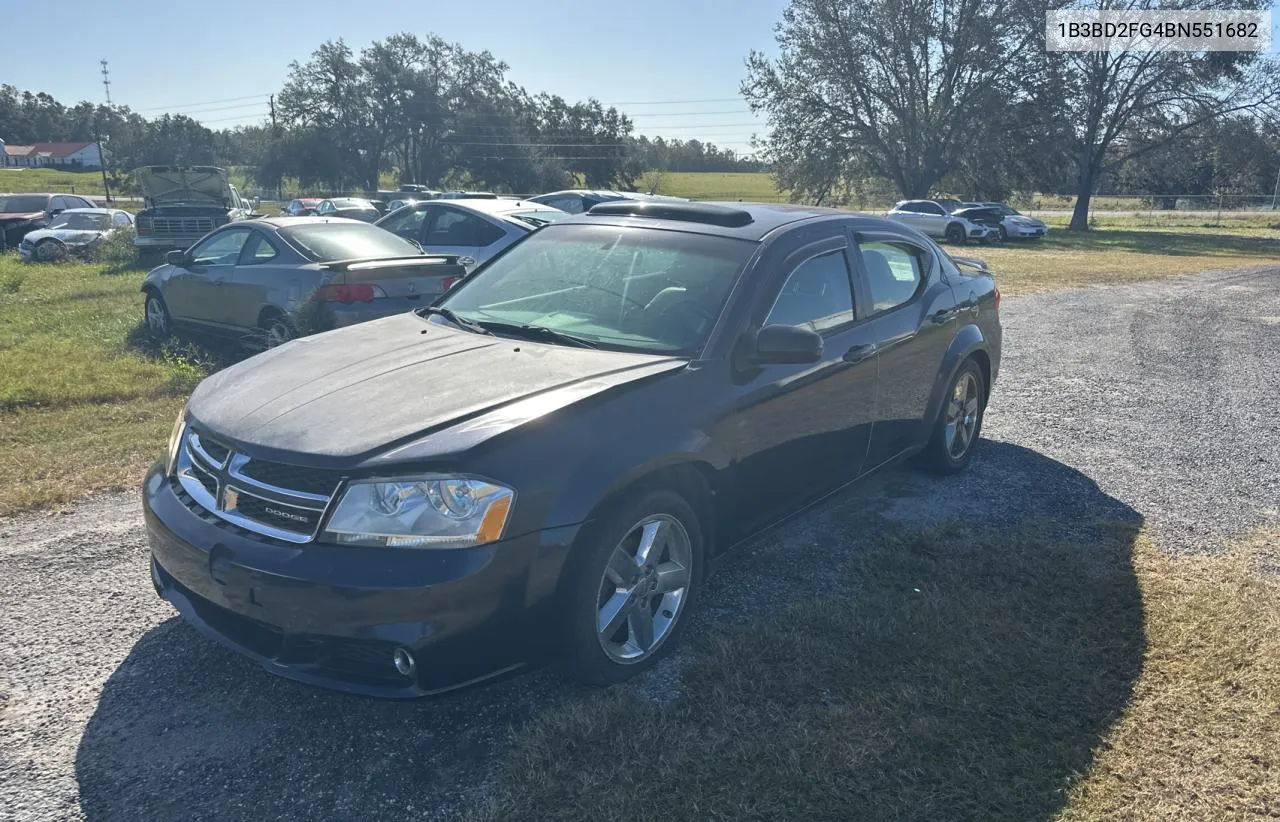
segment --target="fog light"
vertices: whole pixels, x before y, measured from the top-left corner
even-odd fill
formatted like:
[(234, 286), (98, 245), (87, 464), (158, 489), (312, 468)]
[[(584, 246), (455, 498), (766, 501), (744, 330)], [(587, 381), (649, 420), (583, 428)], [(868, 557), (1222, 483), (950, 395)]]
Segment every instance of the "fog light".
[(393, 658), (393, 662), (397, 672), (404, 676), (409, 677), (413, 675), (416, 667), (416, 663), (411, 653), (406, 648), (398, 648), (394, 651)]

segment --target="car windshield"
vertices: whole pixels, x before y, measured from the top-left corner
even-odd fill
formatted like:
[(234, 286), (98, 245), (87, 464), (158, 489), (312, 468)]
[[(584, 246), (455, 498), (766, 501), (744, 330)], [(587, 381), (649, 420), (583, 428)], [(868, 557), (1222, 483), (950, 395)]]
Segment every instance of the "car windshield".
[(415, 256), (423, 254), (419, 247), (407, 240), (373, 225), (365, 223), (341, 221), (337, 222), (292, 226), (281, 229), (280, 235), (314, 261), (323, 262), (352, 259)]
[(504, 215), (535, 227), (539, 227), (571, 216), (566, 212), (549, 209), (512, 212)]
[(349, 208), (372, 209), (373, 205), (370, 201), (350, 198), (331, 199), (331, 203), (338, 208)]
[(111, 219), (109, 214), (76, 212), (64, 212), (56, 217), (48, 227), (52, 229), (99, 230), (104, 231), (110, 229)]
[[(551, 226), (532, 234), (467, 278), (441, 304), (461, 317), (475, 322), (540, 327), (582, 339), (600, 347), (655, 353), (693, 355), (704, 345), (731, 286), (757, 244), (738, 239), (644, 228), (572, 224)], [(448, 322), (436, 316), (431, 322)]]
[(25, 213), (45, 211), (48, 201), (48, 197), (36, 195), (11, 195), (9, 196), (0, 196), (0, 213)]

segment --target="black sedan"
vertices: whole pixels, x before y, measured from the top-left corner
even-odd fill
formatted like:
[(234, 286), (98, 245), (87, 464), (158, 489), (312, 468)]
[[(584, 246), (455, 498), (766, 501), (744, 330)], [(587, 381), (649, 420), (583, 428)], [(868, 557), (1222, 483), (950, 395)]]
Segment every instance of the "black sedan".
[(790, 205), (622, 203), (548, 225), (512, 246), (427, 308), (284, 345), (205, 379), (176, 423), (165, 464), (154, 467), (143, 484), (154, 587), (198, 630), (289, 678), (389, 698), (419, 696), (479, 681), (552, 657), (589, 684), (617, 682), (649, 667), (677, 644), (711, 564), (728, 549), (863, 475), (908, 456), (941, 473), (961, 470), (973, 456), (1000, 359), (999, 294), (989, 273), (972, 261), (960, 266), (924, 236), (890, 220)]
[(312, 212), (317, 217), (342, 217), (360, 220), (366, 222), (374, 222), (382, 216), (383, 212), (378, 209), (371, 200), (357, 198), (332, 198), (321, 201)]

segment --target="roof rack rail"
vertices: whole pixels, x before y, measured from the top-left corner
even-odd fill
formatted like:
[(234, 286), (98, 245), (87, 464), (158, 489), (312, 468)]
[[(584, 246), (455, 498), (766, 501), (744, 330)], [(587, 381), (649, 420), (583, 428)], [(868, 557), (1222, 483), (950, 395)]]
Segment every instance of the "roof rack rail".
[(623, 201), (602, 202), (586, 212), (590, 216), (620, 216), (643, 217), (690, 222), (736, 228), (751, 224), (754, 217), (747, 211), (722, 205), (690, 202)]

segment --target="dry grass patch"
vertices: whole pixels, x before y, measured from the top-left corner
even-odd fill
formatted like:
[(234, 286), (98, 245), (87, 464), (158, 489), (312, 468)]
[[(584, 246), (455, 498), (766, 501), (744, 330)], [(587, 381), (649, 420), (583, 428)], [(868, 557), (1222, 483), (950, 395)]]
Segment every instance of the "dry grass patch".
[(889, 538), (863, 552), (850, 570), (857, 593), (841, 600), (800, 603), (779, 616), (703, 642), (685, 680), (685, 696), (667, 708), (615, 690), (551, 709), (518, 734), (505, 759), (502, 791), (481, 819), (1115, 819), (1239, 819), (1275, 816), (1280, 792), (1280, 604), (1275, 577), (1260, 572), (1249, 545), (1214, 558), (1164, 558), (1125, 526), (1083, 543), (1065, 543), (1032, 533), (1014, 536), (981, 529), (951, 528)]

